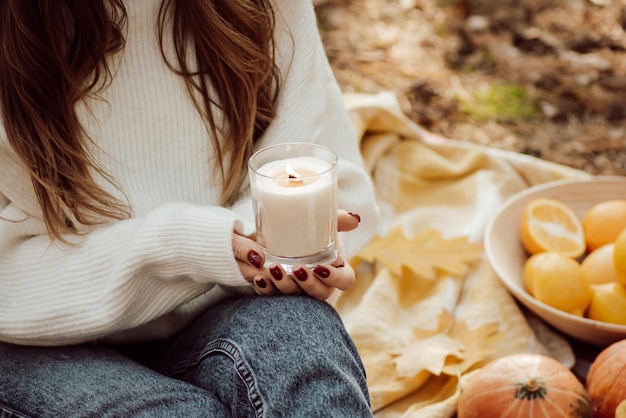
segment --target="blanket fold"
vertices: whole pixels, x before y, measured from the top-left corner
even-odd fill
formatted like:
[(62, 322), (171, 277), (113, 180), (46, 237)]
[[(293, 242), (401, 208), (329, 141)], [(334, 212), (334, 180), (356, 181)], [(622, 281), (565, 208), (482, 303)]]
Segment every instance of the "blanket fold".
[[(373, 407), (377, 417), (395, 417), (446, 418), (454, 416), (461, 382), (491, 359), (519, 352), (530, 352), (551, 355), (569, 368), (574, 364), (573, 352), (565, 339), (535, 321), (530, 321), (497, 278), (481, 252), (462, 274), (452, 274), (438, 267), (436, 278), (423, 277), (409, 268), (393, 273), (384, 262), (353, 260), (357, 271), (357, 285), (349, 291), (338, 295), (334, 303), (359, 349), (367, 372)], [(384, 238), (391, 230), (400, 229), (408, 239), (424, 237), (420, 242), (431, 242), (429, 231), (439, 232), (442, 242), (463, 237), (470, 243), (480, 245), (486, 225), (499, 206), (510, 196), (533, 185), (562, 178), (589, 176), (584, 172), (529, 156), (436, 136), (413, 123), (402, 112), (395, 96), (391, 91), (373, 95), (345, 94), (345, 100), (361, 143), (361, 152), (375, 188), (383, 219), (379, 235)], [(440, 255), (447, 250), (454, 259), (454, 245), (443, 246), (434, 242)], [(428, 257), (417, 244), (413, 257)], [(410, 259), (402, 261), (410, 266)]]

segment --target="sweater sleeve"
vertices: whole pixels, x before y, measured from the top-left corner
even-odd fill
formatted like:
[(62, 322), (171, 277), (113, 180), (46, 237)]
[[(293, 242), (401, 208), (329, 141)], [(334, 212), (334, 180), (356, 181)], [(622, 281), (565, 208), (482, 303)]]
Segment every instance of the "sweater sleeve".
[(25, 215), (6, 198), (0, 195), (0, 316), (0, 339), (12, 343), (39, 345), (55, 345), (87, 341), (146, 323), (211, 288), (216, 283), (232, 286), (244, 286), (248, 284), (240, 274), (233, 255), (230, 240), (233, 229), (240, 228), (242, 223), (233, 212), (223, 208), (196, 206), (186, 203), (169, 203), (142, 217), (120, 221), (94, 230), (80, 237), (66, 237), (72, 240), (71, 245), (51, 241), (41, 221)]

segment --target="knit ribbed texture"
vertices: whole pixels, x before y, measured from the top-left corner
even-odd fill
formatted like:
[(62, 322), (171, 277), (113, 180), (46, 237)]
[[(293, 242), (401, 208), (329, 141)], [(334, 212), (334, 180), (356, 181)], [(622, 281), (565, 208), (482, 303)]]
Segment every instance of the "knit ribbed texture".
[[(205, 128), (185, 90), (183, 80), (168, 70), (162, 59), (154, 32), (159, 2), (148, 0), (127, 1), (129, 16), (126, 50), (113, 57), (114, 82), (102, 94), (104, 101), (90, 101), (78, 109), (83, 124), (96, 145), (90, 151), (119, 188), (102, 181), (107, 190), (132, 204), (133, 217), (92, 231), (81, 237), (70, 237), (76, 244), (70, 247), (48, 239), (27, 174), (8, 145), (4, 128), (0, 128), (0, 340), (22, 344), (47, 345), (75, 343), (102, 338), (117, 340), (139, 340), (155, 336), (166, 336), (177, 330), (200, 311), (231, 293), (251, 292), (250, 286), (240, 274), (231, 246), (232, 230), (248, 233), (254, 231), (249, 198), (246, 192), (231, 210), (217, 206), (222, 186), (216, 181), (209, 166), (213, 153)], [(320, 41), (310, 0), (278, 0), (278, 43), (284, 83), (276, 119), (257, 147), (283, 142), (312, 141), (331, 147), (340, 157), (340, 207), (360, 214), (363, 220), (358, 230), (341, 235), (343, 248), (349, 258), (373, 233), (377, 216), (370, 182), (362, 168), (356, 140)]]

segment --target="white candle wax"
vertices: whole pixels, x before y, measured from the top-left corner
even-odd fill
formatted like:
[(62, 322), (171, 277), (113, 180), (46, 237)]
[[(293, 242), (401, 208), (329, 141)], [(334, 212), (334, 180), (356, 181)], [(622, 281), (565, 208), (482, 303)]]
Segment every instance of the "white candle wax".
[(272, 255), (282, 257), (306, 257), (323, 251), (334, 243), (337, 193), (333, 174), (329, 163), (316, 157), (296, 157), (286, 159), (271, 161), (258, 168), (252, 191), (253, 200), (256, 204), (257, 238), (260, 244)]

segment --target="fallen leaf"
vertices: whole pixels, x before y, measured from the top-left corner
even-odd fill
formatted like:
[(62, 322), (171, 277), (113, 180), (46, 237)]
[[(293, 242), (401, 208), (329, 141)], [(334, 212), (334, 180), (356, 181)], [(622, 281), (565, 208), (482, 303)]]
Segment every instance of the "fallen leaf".
[(398, 357), (394, 360), (399, 377), (413, 377), (423, 370), (425, 370), (435, 375), (440, 375), (449, 356), (460, 357), (464, 348), (463, 344), (457, 340), (445, 334), (438, 334), (431, 337), (416, 341), (404, 347), (399, 353)]
[(489, 323), (470, 330), (465, 322), (461, 321), (456, 321), (450, 332), (451, 336), (463, 344), (464, 348), (462, 356), (452, 359), (444, 368), (444, 373), (451, 375), (457, 375), (462, 374), (469, 370), (474, 366), (480, 364), (496, 351), (495, 345), (503, 338), (503, 334), (499, 332), (497, 323)]
[(440, 232), (436, 230), (426, 230), (411, 239), (407, 238), (401, 228), (396, 228), (384, 237), (375, 237), (369, 243), (359, 254), (360, 258), (370, 262), (379, 261), (393, 273), (398, 275), (402, 274), (402, 268), (408, 268), (421, 277), (428, 279), (436, 279), (439, 271), (455, 277), (461, 277), (466, 273), (472, 263), (476, 261), (482, 254), (482, 246), (478, 243), (470, 243), (466, 237), (460, 237), (449, 239), (443, 239)]
[(428, 329), (414, 328), (413, 333), (417, 339), (391, 354), (398, 356), (393, 360), (396, 367), (396, 371), (400, 377), (412, 377), (424, 370), (438, 376), (442, 374), (453, 376), (458, 376), (469, 370), (474, 366), (483, 362), (496, 351), (495, 344), (503, 338), (502, 334), (498, 332), (498, 324), (490, 323), (470, 330), (465, 322), (461, 321), (454, 322), (454, 316), (445, 311), (438, 316), (438, 325), (436, 329)]
[(447, 357), (451, 355), (456, 356), (460, 356), (460, 351), (464, 347), (454, 340), (446, 336), (455, 318), (449, 312), (444, 310), (438, 317), (437, 327), (433, 329), (414, 328), (413, 333), (415, 340), (391, 354), (397, 356), (394, 360), (397, 372), (400, 377), (412, 377), (424, 370), (426, 370), (435, 375), (440, 375), (445, 365)]

